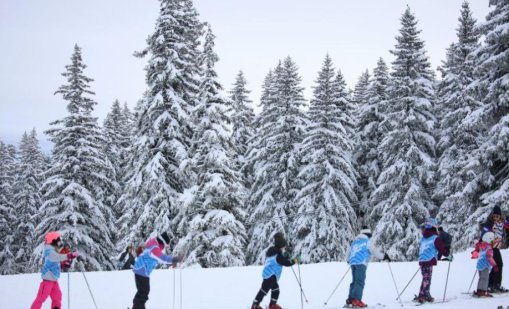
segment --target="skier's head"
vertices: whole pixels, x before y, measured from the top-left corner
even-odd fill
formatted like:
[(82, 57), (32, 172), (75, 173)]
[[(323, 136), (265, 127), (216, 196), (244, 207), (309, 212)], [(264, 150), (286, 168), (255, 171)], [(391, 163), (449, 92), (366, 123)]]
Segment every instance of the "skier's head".
[(425, 229), (429, 229), (438, 228), (438, 221), (434, 218), (430, 218), (425, 222), (424, 227)]
[(363, 226), (360, 232), (360, 234), (364, 234), (365, 235), (369, 238), (373, 237), (372, 236), (372, 232), (367, 226)]
[(287, 243), (284, 237), (283, 233), (279, 232), (277, 232), (274, 236), (274, 245), (275, 247), (280, 249), (286, 247), (287, 245)]
[(57, 247), (61, 247), (62, 245), (62, 243), (59, 232), (55, 231), (53, 231), (46, 234), (45, 239), (45, 243)]
[(170, 243), (170, 239), (167, 233), (165, 232), (162, 233), (162, 234), (157, 237), (157, 242), (162, 245), (165, 246), (169, 245)]
[(492, 211), (491, 216), (493, 220), (494, 221), (498, 221), (501, 217), (501, 208), (498, 206), (494, 206), (493, 210)]
[(483, 242), (492, 243), (495, 238), (495, 234), (492, 232), (487, 232), (482, 236), (482, 240)]

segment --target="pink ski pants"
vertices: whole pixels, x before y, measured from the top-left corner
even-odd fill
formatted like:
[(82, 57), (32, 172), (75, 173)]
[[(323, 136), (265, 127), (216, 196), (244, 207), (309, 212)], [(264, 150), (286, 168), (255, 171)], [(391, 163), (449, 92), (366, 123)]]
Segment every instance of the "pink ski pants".
[(29, 309), (40, 309), (45, 300), (50, 296), (52, 303), (50, 308), (61, 308), (62, 293), (60, 289), (59, 285), (57, 281), (53, 281), (43, 280), (40, 285), (37, 296), (32, 305)]

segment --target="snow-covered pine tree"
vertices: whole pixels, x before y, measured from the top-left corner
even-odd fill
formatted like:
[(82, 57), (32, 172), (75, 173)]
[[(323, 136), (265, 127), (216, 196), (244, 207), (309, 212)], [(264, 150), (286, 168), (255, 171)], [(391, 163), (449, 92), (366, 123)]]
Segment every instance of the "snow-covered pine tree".
[[(255, 116), (253, 109), (251, 106), (252, 102), (249, 98), (250, 91), (246, 89), (247, 82), (242, 71), (239, 71), (236, 80), (230, 93), (230, 99), (232, 107), (231, 121), (232, 125), (232, 140), (233, 148), (235, 151), (235, 169), (239, 171), (246, 164), (246, 156), (249, 143), (255, 134), (253, 123)], [(251, 173), (244, 170), (241, 175), (244, 186), (249, 189), (252, 177)]]
[(367, 104), (368, 96), (368, 91), (371, 80), (371, 77), (369, 73), (369, 70), (365, 70), (367, 71), (362, 72), (361, 76), (360, 76), (356, 85), (355, 86), (353, 94), (353, 102), (356, 106), (354, 107), (358, 108), (359, 105), (363, 105)]
[(353, 142), (345, 127), (351, 127), (353, 121), (347, 107), (350, 104), (344, 82), (336, 77), (331, 58), (327, 54), (313, 90), (314, 95), (308, 113), (309, 122), (300, 151), (300, 156), (304, 165), (298, 176), (301, 187), (296, 197), (297, 212), (291, 229), (293, 242), (295, 246), (293, 253), (301, 256), (303, 262), (316, 262), (335, 261), (345, 258), (349, 244), (355, 235), (357, 228), (357, 219), (353, 205), (357, 203), (356, 189), (357, 185), (357, 177), (352, 160)]
[(118, 221), (120, 240), (117, 244), (118, 249), (123, 250), (127, 244), (137, 244), (158, 233), (165, 231), (174, 237), (178, 234), (171, 222), (178, 213), (180, 200), (184, 190), (192, 185), (193, 177), (185, 174), (182, 163), (188, 160), (192, 132), (189, 119), (189, 112), (195, 104), (194, 99), (197, 94), (197, 81), (193, 72), (195, 64), (189, 62), (192, 57), (192, 51), (196, 43), (191, 38), (190, 31), (198, 30), (188, 29), (189, 19), (183, 20), (184, 12), (183, 7), (184, 3), (180, 0), (160, 0), (160, 10), (154, 31), (147, 40), (147, 48), (136, 55), (142, 57), (150, 55), (146, 69), (146, 77), (148, 88), (142, 101), (138, 103), (132, 154), (128, 168), (130, 171), (124, 192), (117, 203), (123, 210), (123, 214)]
[(388, 100), (389, 99), (388, 90), (390, 80), (387, 65), (381, 57), (377, 63), (376, 67), (373, 71), (373, 77), (370, 84), (368, 85), (365, 104), (357, 105), (357, 147), (354, 156), (354, 160), (359, 176), (358, 182), (359, 200), (358, 214), (360, 222), (364, 225), (371, 226), (375, 225), (370, 214), (372, 206), (370, 198), (376, 187), (376, 183), (381, 171), (381, 164), (379, 157), (378, 148), (381, 142), (384, 131), (381, 125), (385, 119), (385, 113)]
[(440, 69), (442, 73), (442, 79), (439, 84), (437, 93), (438, 97), (437, 111), (440, 121), (438, 132), (437, 154), (439, 155), (437, 181), (433, 197), (440, 206), (437, 217), (439, 221), (455, 239), (452, 246), (456, 249), (465, 249), (472, 239), (464, 239), (464, 230), (469, 225), (465, 223), (479, 203), (477, 190), (466, 189), (467, 184), (478, 176), (480, 166), (472, 156), (479, 145), (479, 133), (477, 128), (468, 127), (462, 123), (463, 119), (467, 118), (482, 104), (475, 97), (475, 93), (468, 88), (474, 79), (475, 59), (472, 54), (479, 46), (479, 32), (474, 18), (467, 2), (463, 2), (457, 32), (458, 42), (451, 44), (447, 51), (447, 57)]
[(22, 273), (33, 271), (31, 267), (31, 259), (34, 246), (35, 230), (37, 223), (37, 215), (42, 204), (41, 187), (43, 180), (43, 174), (45, 170), (45, 166), (44, 157), (40, 149), (35, 128), (30, 134), (24, 133), (21, 140), (19, 148), (19, 163), (17, 177), (14, 186), (14, 205), (16, 216), (16, 221), (13, 232), (13, 237), (15, 244), (14, 248), (15, 252), (15, 272)]
[(80, 46), (75, 45), (70, 65), (66, 65), (66, 72), (61, 74), (67, 79), (67, 83), (59, 87), (55, 94), (61, 94), (67, 103), (68, 115), (62, 119), (51, 123), (55, 126), (47, 132), (54, 144), (51, 168), (47, 172), (43, 188), (45, 192), (40, 213), (41, 220), (36, 229), (35, 243), (42, 243), (46, 233), (50, 231), (60, 231), (62, 237), (72, 248), (80, 251), (83, 262), (87, 270), (106, 270), (115, 268), (109, 258), (113, 249), (111, 238), (112, 218), (112, 211), (105, 202), (108, 193), (113, 189), (113, 185), (109, 177), (113, 172), (102, 151), (104, 137), (95, 117), (91, 114), (96, 104), (89, 96), (94, 94), (90, 89), (90, 83), (94, 80), (84, 75), (84, 70), (87, 66), (83, 63)]
[(105, 140), (104, 149), (105, 154), (112, 166), (114, 173), (111, 179), (115, 186), (115, 190), (109, 196), (108, 205), (114, 205), (113, 211), (116, 221), (121, 215), (122, 209), (115, 208), (119, 206), (116, 203), (123, 191), (125, 178), (127, 173), (126, 166), (127, 166), (132, 137), (131, 134), (132, 131), (130, 118), (130, 112), (126, 104), (122, 110), (119, 100), (115, 100), (112, 105), (110, 112), (107, 115), (103, 124), (103, 128)]
[(15, 273), (15, 259), (13, 231), (17, 222), (17, 220), (14, 205), (14, 186), (17, 168), (16, 155), (16, 150), (14, 146), (5, 144), (0, 140), (0, 246), (3, 250), (0, 250), (0, 274), (11, 274)]
[(182, 252), (187, 252), (186, 264), (198, 264), (203, 267), (223, 267), (244, 265), (245, 261), (244, 250), (246, 239), (246, 233), (242, 222), (245, 216), (242, 205), (244, 200), (244, 190), (239, 177), (232, 154), (231, 147), (230, 132), (227, 127), (228, 120), (226, 104), (227, 99), (222, 95), (222, 87), (217, 80), (217, 75), (215, 71), (215, 63), (219, 60), (214, 51), (214, 36), (209, 26), (206, 34), (201, 62), (204, 75), (201, 83), (198, 103), (191, 116), (195, 130), (191, 152), (193, 156), (189, 164), (198, 182), (189, 192), (193, 192), (193, 196), (190, 202), (181, 210), (179, 230), (185, 230), (185, 237), (181, 239), (176, 250)]
[(433, 180), (435, 164), (434, 156), (435, 142), (433, 135), (433, 128), (435, 121), (433, 110), (434, 93), (433, 84), (434, 77), (424, 47), (424, 43), (419, 37), (416, 19), (408, 7), (400, 19), (402, 24), (395, 48), (392, 52), (395, 56), (390, 89), (390, 107), (386, 121), (390, 122), (389, 130), (384, 136), (378, 150), (382, 165), (382, 170), (377, 182), (377, 187), (372, 196), (373, 209), (372, 214), (377, 223), (373, 240), (396, 260), (408, 260), (416, 258), (419, 250), (420, 226), (435, 208), (430, 196), (429, 187)]
[(470, 85), (483, 105), (463, 121), (467, 127), (480, 130), (482, 134), (478, 141), (483, 143), (474, 152), (470, 162), (481, 165), (481, 170), (475, 170), (477, 176), (467, 184), (465, 191), (479, 193), (484, 193), (480, 198), (481, 202), (473, 209), (471, 214), (466, 220), (465, 229), (461, 236), (461, 243), (457, 246), (465, 246), (478, 234), (478, 223), (483, 222), (489, 214), (494, 206), (498, 205), (505, 211), (509, 210), (508, 200), (509, 186), (509, 95), (509, 44), (509, 0), (490, 0), (490, 4), (493, 8), (482, 25), (481, 29), (484, 39), (483, 45), (472, 53), (476, 57), (475, 78)]
[(250, 239), (247, 251), (248, 263), (261, 263), (265, 255), (265, 249), (273, 243), (273, 235), (279, 231), (289, 235), (295, 210), (294, 203), (298, 189), (296, 177), (300, 168), (300, 161), (298, 157), (298, 152), (306, 124), (306, 116), (302, 110), (305, 103), (303, 95), (303, 89), (300, 85), (301, 81), (296, 64), (288, 57), (277, 66), (271, 79), (267, 81), (270, 85), (265, 85), (264, 94), (266, 102), (262, 102), (264, 109), (256, 121), (257, 135), (251, 148), (256, 149), (250, 156), (249, 160), (255, 174), (248, 203), (250, 216), (248, 222), (250, 226)]

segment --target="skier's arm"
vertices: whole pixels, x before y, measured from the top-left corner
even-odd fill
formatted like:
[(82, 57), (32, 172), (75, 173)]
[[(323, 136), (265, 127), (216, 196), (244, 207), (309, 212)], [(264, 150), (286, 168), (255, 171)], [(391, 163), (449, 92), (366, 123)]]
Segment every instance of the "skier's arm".
[(438, 236), (435, 240), (434, 244), (438, 251), (441, 255), (446, 257), (449, 256), (449, 251), (444, 245), (442, 241)]
[(284, 257), (283, 254), (279, 253), (278, 253), (276, 257), (276, 260), (278, 264), (289, 267), (290, 266), (294, 265), (294, 262), (289, 259)]
[(159, 248), (153, 248), (151, 252), (151, 256), (159, 262), (159, 263), (164, 264), (171, 264), (173, 263), (173, 259), (172, 256), (164, 254), (162, 250)]
[(492, 267), (496, 267), (497, 266), (496, 262), (493, 257), (493, 250), (490, 248), (489, 248), (486, 253), (486, 258), (487, 256), (488, 261)]
[(119, 261), (123, 262), (126, 256), (127, 252), (123, 252), (120, 256)]
[(370, 242), (368, 249), (370, 254), (373, 255), (376, 260), (380, 261), (384, 259), (384, 255), (374, 244)]
[(67, 260), (68, 259), (68, 255), (66, 254), (60, 254), (55, 251), (51, 251), (48, 256), (47, 259), (52, 262), (62, 262)]

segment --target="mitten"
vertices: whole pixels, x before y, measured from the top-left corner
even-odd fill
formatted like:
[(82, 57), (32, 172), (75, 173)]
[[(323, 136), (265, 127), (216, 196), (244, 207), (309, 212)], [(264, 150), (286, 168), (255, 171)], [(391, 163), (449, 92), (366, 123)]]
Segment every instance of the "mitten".
[(75, 251), (67, 254), (67, 258), (70, 260), (72, 260), (78, 257), (79, 255), (80, 257), (80, 253), (77, 251)]

